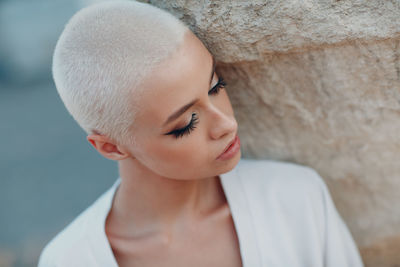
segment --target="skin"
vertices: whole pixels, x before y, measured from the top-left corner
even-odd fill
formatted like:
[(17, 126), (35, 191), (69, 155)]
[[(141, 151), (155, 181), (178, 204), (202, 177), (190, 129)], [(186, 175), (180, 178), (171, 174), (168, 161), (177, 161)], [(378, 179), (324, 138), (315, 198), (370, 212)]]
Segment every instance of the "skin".
[[(137, 121), (137, 127), (133, 130), (138, 146), (122, 145), (114, 142), (104, 135), (92, 134), (86, 138), (100, 154), (109, 159), (118, 161), (121, 183), (116, 192), (106, 223), (106, 233), (119, 266), (199, 266), (242, 266), (237, 236), (229, 208), (218, 176), (233, 169), (240, 160), (240, 150), (233, 158), (226, 160), (216, 159), (236, 135), (238, 127), (230, 101), (225, 89), (221, 88), (218, 94), (209, 95), (209, 90), (219, 81), (215, 71), (210, 85), (210, 76), (212, 72), (212, 56), (203, 44), (192, 32), (188, 31), (181, 46), (172, 56), (157, 66), (152, 75), (144, 84), (145, 90), (142, 100), (141, 112)], [(177, 139), (172, 135), (164, 134), (187, 126), (195, 112), (199, 122), (189, 134)], [(171, 123), (163, 125), (171, 113), (198, 97), (197, 102)]]

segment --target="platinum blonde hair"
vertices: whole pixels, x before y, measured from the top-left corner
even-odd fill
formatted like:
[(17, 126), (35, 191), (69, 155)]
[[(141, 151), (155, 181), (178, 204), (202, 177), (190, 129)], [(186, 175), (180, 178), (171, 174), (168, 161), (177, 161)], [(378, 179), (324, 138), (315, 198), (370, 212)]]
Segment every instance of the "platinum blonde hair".
[(134, 137), (129, 133), (135, 123), (135, 119), (140, 110), (140, 100), (143, 90), (143, 83), (157, 64), (165, 60), (176, 50), (183, 41), (184, 35), (189, 29), (183, 22), (166, 11), (149, 4), (124, 0), (115, 0), (91, 5), (80, 10), (69, 20), (59, 38), (56, 45), (53, 56), (52, 72), (57, 90), (68, 111), (87, 134), (98, 133), (108, 136), (113, 140), (120, 143), (135, 143)]

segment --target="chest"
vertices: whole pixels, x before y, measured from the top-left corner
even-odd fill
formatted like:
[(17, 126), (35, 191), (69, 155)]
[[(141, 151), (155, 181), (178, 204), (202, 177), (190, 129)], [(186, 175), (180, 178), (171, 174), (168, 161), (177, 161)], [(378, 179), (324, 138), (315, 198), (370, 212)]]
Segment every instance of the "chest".
[(144, 267), (151, 266), (198, 267), (196, 266), (221, 267), (238, 267), (242, 266), (242, 262), (240, 252), (238, 239), (231, 215), (215, 220), (211, 220), (207, 222), (183, 227), (171, 238), (156, 237), (137, 239), (135, 241), (109, 237), (110, 244), (119, 266), (139, 266)]

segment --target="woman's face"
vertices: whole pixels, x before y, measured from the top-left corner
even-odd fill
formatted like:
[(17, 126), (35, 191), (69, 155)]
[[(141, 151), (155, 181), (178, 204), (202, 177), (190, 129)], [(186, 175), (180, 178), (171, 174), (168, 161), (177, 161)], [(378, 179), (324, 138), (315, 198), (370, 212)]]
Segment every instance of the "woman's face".
[[(145, 167), (150, 171), (165, 177), (184, 180), (212, 177), (229, 171), (234, 168), (240, 159), (241, 154), (240, 150), (235, 156), (227, 160), (216, 159), (225, 149), (237, 134), (237, 124), (231, 104), (225, 88), (218, 86), (218, 75), (214, 72), (213, 57), (202, 43), (191, 31), (185, 34), (184, 43), (174, 55), (157, 67), (150, 78), (145, 83), (144, 93), (140, 102), (141, 112), (137, 118), (137, 128), (131, 130), (136, 138), (137, 147), (126, 147), (130, 154)], [(190, 103), (193, 104), (177, 115), (171, 115)]]

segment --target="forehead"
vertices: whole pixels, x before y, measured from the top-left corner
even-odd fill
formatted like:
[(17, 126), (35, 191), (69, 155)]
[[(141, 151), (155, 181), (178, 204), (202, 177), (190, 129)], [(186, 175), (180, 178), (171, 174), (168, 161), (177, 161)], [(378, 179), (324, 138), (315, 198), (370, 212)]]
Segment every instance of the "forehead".
[(192, 33), (186, 35), (181, 46), (174, 54), (155, 68), (150, 76), (146, 81), (140, 105), (141, 109), (141, 122), (158, 131), (169, 115), (179, 108), (193, 100), (204, 95), (204, 91), (208, 92), (210, 74), (212, 67), (212, 56), (198, 38)]

